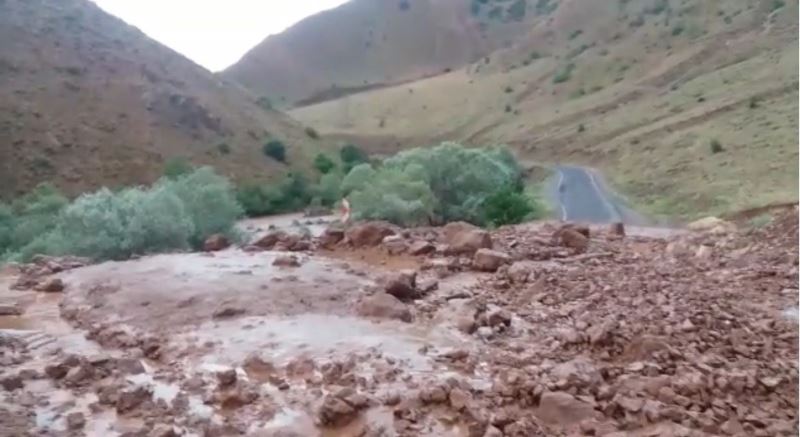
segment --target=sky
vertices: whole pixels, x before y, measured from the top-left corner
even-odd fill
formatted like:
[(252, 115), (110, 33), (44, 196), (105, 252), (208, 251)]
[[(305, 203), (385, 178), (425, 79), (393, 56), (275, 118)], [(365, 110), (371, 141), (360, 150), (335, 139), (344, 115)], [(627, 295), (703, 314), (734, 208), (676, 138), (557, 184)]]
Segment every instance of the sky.
[(96, 4), (108, 12), (137, 27), (149, 36), (212, 71), (219, 71), (238, 61), (246, 52), (271, 34), (279, 33), (307, 16), (342, 4), (346, 0), (93, 0)]

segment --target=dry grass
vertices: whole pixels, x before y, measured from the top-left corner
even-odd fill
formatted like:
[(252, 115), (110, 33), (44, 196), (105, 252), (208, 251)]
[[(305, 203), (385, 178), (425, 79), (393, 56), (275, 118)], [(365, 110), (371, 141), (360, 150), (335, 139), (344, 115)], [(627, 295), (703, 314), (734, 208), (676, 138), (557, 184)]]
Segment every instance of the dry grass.
[[(630, 1), (627, 12), (611, 11), (606, 2), (593, 3), (585, 10), (576, 7), (579, 2), (563, 2), (553, 19), (555, 28), (542, 24), (531, 32), (531, 41), (493, 55), (490, 64), (479, 63), (451, 73), (397, 87), (371, 91), (291, 111), (291, 115), (324, 131), (353, 138), (360, 136), (393, 138), (411, 147), (450, 138), (476, 144), (509, 143), (523, 158), (547, 163), (570, 162), (600, 167), (612, 183), (639, 208), (652, 214), (688, 217), (729, 212), (798, 199), (797, 144), (797, 4), (773, 13), (755, 1), (708, 2), (697, 0), (674, 5), (671, 14), (647, 15), (643, 25), (632, 28), (618, 24), (637, 15), (635, 8), (647, 2)], [(569, 80), (554, 84), (553, 76), (569, 62), (575, 65)], [(713, 138), (721, 143), (725, 151), (713, 155), (708, 145)], [(673, 35), (672, 27), (679, 21), (685, 30)], [(548, 43), (543, 43), (548, 31), (556, 31)], [(529, 59), (534, 50), (542, 57)], [(583, 32), (571, 39), (577, 28)]]

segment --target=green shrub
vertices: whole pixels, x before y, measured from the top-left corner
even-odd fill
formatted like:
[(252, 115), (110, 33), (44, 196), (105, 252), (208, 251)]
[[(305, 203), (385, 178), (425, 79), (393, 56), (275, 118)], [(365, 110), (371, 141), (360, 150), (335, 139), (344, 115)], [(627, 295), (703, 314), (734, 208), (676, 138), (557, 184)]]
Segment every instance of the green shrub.
[(556, 84), (563, 83), (569, 81), (571, 78), (572, 73), (576, 64), (570, 63), (561, 68), (557, 71), (553, 78), (553, 83)]
[(341, 188), (343, 195), (346, 195), (356, 190), (362, 189), (371, 183), (376, 176), (376, 172), (370, 164), (362, 163), (352, 168), (342, 181)]
[(711, 153), (714, 154), (720, 153), (724, 151), (724, 149), (720, 142), (716, 139), (712, 139), (709, 144), (710, 146)]
[(580, 29), (574, 31), (569, 35), (569, 39), (572, 40), (576, 38), (582, 34), (584, 32)]
[(685, 29), (685, 25), (682, 23), (678, 23), (673, 27), (671, 32), (673, 36), (677, 36), (683, 33)]
[(329, 173), (336, 168), (335, 162), (329, 157), (323, 153), (319, 153), (314, 160), (314, 166), (320, 173), (325, 174)]
[(751, 98), (749, 101), (748, 107), (751, 109), (755, 109), (757, 108), (759, 104), (758, 99), (757, 97), (751, 97)]
[(517, 0), (507, 9), (507, 16), (509, 20), (514, 21), (521, 21), (525, 18), (527, 11), (527, 0)]
[[(67, 254), (84, 256), (99, 260), (110, 259), (122, 259), (135, 255), (199, 247), (207, 236), (215, 233), (232, 234), (235, 222), (243, 212), (234, 198), (230, 183), (223, 177), (216, 175), (212, 169), (205, 167), (174, 179), (164, 178), (149, 188), (137, 187), (114, 192), (105, 188), (79, 197), (69, 205), (56, 208), (55, 202), (48, 201), (47, 214), (50, 225), (17, 246), (9, 257), (24, 261), (37, 254), (63, 255)], [(41, 205), (41, 198), (34, 203)]]
[(30, 193), (15, 201), (12, 206), (16, 217), (14, 229), (8, 250), (16, 251), (38, 237), (47, 232), (55, 226), (58, 216), (62, 209), (68, 205), (69, 200), (50, 184), (40, 184)]
[(247, 216), (254, 217), (262, 216), (279, 212), (277, 205), (281, 196), (277, 187), (265, 184), (248, 184), (240, 187), (236, 190), (236, 198)]
[(305, 130), (306, 135), (313, 139), (317, 139), (319, 138), (319, 134), (318, 133), (314, 128), (310, 127), (306, 127)]
[(187, 162), (184, 158), (177, 157), (167, 160), (164, 166), (163, 175), (168, 178), (173, 179), (186, 175), (190, 173), (194, 170), (193, 166)]
[(585, 132), (586, 128), (584, 124), (580, 123), (577, 130), (579, 133), (584, 132)]
[(317, 185), (312, 188), (313, 200), (319, 202), (320, 205), (327, 207), (331, 207), (342, 198), (341, 194), (342, 176), (334, 172), (333, 172), (322, 175)]
[(359, 190), (353, 192), (350, 197), (354, 218), (359, 219), (383, 219), (401, 225), (411, 226), (429, 224), (434, 213), (434, 199), (433, 194), (424, 180), (420, 180), (413, 170), (405, 171), (401, 169), (383, 168), (376, 176), (371, 183)]
[(340, 159), (343, 165), (344, 173), (347, 174), (354, 167), (362, 163), (368, 162), (368, 157), (364, 151), (354, 144), (348, 144), (340, 149)]
[(264, 145), (262, 150), (265, 155), (277, 161), (286, 163), (286, 147), (281, 141), (277, 140), (270, 140)]
[(482, 209), (486, 199), (506, 187), (512, 186), (521, 192), (522, 188), (521, 171), (513, 155), (505, 149), (481, 149), (467, 148), (455, 143), (445, 143), (432, 148), (421, 148), (408, 150), (386, 160), (382, 169), (374, 176), (370, 185), (375, 186), (384, 176), (386, 170), (395, 170), (410, 176), (412, 180), (425, 182), (434, 196), (434, 217), (439, 221), (463, 220), (478, 224), (484, 224), (486, 219)]
[(510, 86), (506, 86), (504, 90), (505, 93), (509, 94), (513, 92), (513, 88)]
[(226, 143), (221, 143), (217, 145), (218, 152), (222, 155), (226, 155), (230, 154), (231, 150), (231, 147)]
[(259, 97), (256, 101), (256, 104), (260, 107), (265, 110), (270, 110), (274, 107), (273, 106), (269, 98), (265, 96), (261, 96), (263, 97)]
[(785, 4), (785, 0), (773, 0), (772, 3), (771, 7), (771, 11), (773, 12), (784, 7), (786, 3)]
[(484, 222), (493, 226), (498, 226), (521, 223), (530, 216), (537, 212), (543, 212), (543, 209), (536, 204), (524, 193), (518, 191), (512, 187), (505, 187), (487, 198), (484, 205)]

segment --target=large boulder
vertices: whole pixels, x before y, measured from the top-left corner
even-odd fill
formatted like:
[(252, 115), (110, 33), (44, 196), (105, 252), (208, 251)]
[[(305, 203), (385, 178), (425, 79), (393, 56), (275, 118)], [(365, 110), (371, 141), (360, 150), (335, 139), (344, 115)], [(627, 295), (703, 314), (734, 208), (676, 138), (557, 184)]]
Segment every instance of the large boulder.
[(571, 227), (567, 227), (561, 229), (556, 232), (555, 237), (559, 244), (562, 246), (580, 251), (584, 251), (588, 248), (589, 242), (589, 238), (579, 230)]
[(481, 271), (492, 272), (497, 271), (499, 267), (510, 262), (511, 258), (508, 254), (498, 251), (482, 248), (475, 253), (473, 260), (473, 268)]
[(396, 234), (393, 225), (387, 222), (375, 221), (360, 223), (352, 226), (345, 231), (345, 241), (354, 247), (373, 247), (381, 244), (385, 237)]
[(224, 235), (220, 234), (213, 234), (206, 239), (203, 246), (204, 251), (210, 252), (215, 251), (219, 251), (224, 249), (230, 246), (230, 242), (228, 240)]
[(370, 317), (386, 319), (395, 319), (407, 322), (412, 322), (412, 314), (407, 305), (392, 295), (385, 293), (377, 293), (361, 300), (356, 309), (358, 315), (364, 317)]
[(594, 414), (594, 409), (592, 405), (578, 399), (574, 396), (565, 392), (547, 392), (541, 395), (540, 405), (535, 414), (539, 419), (548, 424), (566, 427), (574, 426), (585, 420), (592, 418)]
[(418, 297), (418, 292), (416, 286), (416, 272), (410, 271), (405, 271), (389, 275), (385, 279), (384, 288), (387, 293), (401, 300), (410, 300)]
[(432, 244), (427, 241), (421, 240), (420, 241), (416, 241), (410, 244), (408, 248), (408, 252), (412, 255), (418, 256), (423, 255), (427, 255), (436, 251), (436, 247)]
[(287, 236), (286, 232), (280, 231), (273, 231), (261, 236), (251, 244), (261, 249), (271, 250), (278, 242), (284, 240)]
[(321, 247), (326, 248), (331, 248), (340, 242), (345, 238), (345, 233), (343, 229), (328, 227), (319, 238), (319, 243)]
[(471, 255), (480, 249), (490, 249), (493, 247), (492, 240), (488, 232), (473, 225), (463, 222), (455, 222), (446, 224), (442, 229), (443, 236), (447, 246), (446, 253), (454, 255), (463, 255), (461, 254)]

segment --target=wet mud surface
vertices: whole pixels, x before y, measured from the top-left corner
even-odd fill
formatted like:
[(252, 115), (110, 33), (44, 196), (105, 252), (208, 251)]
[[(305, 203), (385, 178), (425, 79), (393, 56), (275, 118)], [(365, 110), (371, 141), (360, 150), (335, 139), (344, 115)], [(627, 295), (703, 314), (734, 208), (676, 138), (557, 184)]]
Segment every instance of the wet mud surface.
[(746, 435), (797, 435), (797, 216), (794, 210), (765, 230), (679, 233), (637, 232), (543, 224), (502, 228), (490, 233), (466, 226), (403, 230), (383, 224), (357, 224), (344, 231), (318, 229), (298, 242), (293, 233), (270, 236), (269, 223), (251, 224), (256, 243), (212, 252), (150, 256), (128, 261), (93, 264), (84, 261), (42, 258), (30, 265), (5, 267), (0, 277), (0, 367), (0, 436), (353, 436)]

